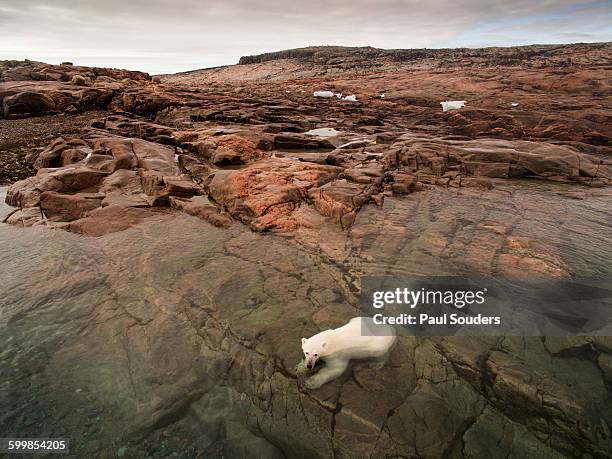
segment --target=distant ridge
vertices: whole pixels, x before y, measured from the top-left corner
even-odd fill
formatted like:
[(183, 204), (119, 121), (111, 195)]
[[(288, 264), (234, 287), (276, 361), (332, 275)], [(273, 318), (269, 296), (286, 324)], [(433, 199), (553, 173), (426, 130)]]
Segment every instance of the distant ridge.
[(584, 47), (586, 52), (611, 46), (609, 41), (602, 43), (557, 44), (541, 45), (537, 44), (511, 47), (461, 48), (426, 48), (404, 49), (385, 49), (369, 47), (316, 46), (284, 50), (240, 57), (238, 64), (243, 65), (254, 64), (283, 59), (294, 59), (304, 62), (327, 64), (333, 59), (351, 59), (355, 60), (376, 59), (383, 59), (398, 62), (404, 62), (422, 59), (433, 59), (482, 57), (489, 55), (497, 60), (503, 57), (506, 65), (512, 61), (519, 62), (536, 57), (560, 55), (569, 50), (573, 51), (578, 47)]
[(510, 47), (422, 49), (383, 49), (371, 47), (315, 46), (277, 51), (241, 57), (237, 65), (229, 65), (183, 72), (172, 75), (163, 75), (164, 81), (201, 81), (202, 78), (210, 82), (261, 80), (284, 80), (288, 79), (322, 77), (344, 73), (355, 73), (364, 74), (437, 69), (443, 71), (453, 68), (482, 68), (567, 69), (575, 67), (582, 67), (612, 69), (612, 42), (595, 43), (532, 45)]

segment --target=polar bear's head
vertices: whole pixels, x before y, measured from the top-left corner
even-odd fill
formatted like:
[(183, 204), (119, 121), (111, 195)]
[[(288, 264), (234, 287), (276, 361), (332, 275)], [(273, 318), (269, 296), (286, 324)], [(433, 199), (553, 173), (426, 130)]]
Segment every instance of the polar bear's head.
[(320, 337), (318, 334), (308, 339), (302, 337), (302, 348), (305, 358), (306, 367), (310, 369), (315, 367), (316, 361), (326, 354), (327, 347), (327, 343), (324, 338)]

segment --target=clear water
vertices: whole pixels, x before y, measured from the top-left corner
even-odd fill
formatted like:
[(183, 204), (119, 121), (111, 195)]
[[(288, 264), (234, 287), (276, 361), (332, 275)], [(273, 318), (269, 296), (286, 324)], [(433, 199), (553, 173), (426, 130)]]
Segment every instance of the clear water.
[[(587, 199), (577, 200), (557, 193), (577, 188), (534, 182), (521, 187), (501, 186), (493, 192), (438, 190), (387, 200), (384, 207), (366, 206), (348, 234), (330, 223), (315, 230), (301, 230), (292, 236), (254, 233), (237, 222), (229, 229), (216, 228), (196, 218), (178, 213), (162, 214), (137, 227), (95, 239), (57, 230), (0, 225), (0, 369), (0, 431), (6, 436), (71, 437), (75, 457), (111, 455), (127, 447), (131, 457), (159, 457), (176, 448), (193, 448), (211, 457), (274, 457), (281, 454), (277, 447), (246, 429), (254, 393), (274, 386), (260, 375), (289, 370), (300, 358), (299, 340), (328, 320), (342, 320), (354, 314), (360, 276), (386, 273), (407, 274), (500, 273), (499, 256), (508, 251), (508, 235), (529, 240), (529, 255), (578, 275), (611, 275), (612, 265), (610, 194), (606, 190), (578, 190)], [(9, 209), (1, 203), (0, 214)]]

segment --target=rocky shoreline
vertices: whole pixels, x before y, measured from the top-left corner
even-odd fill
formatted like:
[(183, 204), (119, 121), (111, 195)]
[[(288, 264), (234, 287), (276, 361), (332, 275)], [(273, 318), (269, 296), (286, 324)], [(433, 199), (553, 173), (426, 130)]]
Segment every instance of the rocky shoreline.
[[(392, 90), (385, 98), (364, 95), (356, 102), (340, 100), (316, 100), (306, 88), (297, 94), (290, 90), (280, 92), (262, 82), (250, 87), (204, 86), (200, 89), (188, 89), (179, 83), (154, 83), (147, 75), (131, 72), (90, 70), (61, 65), (59, 70), (41, 64), (9, 62), (2, 73), (4, 117), (29, 116), (33, 110), (42, 115), (51, 110), (84, 112), (92, 105), (117, 112), (92, 121), (80, 134), (57, 138), (44, 149), (31, 151), (26, 159), (38, 173), (9, 187), (7, 203), (19, 209), (5, 221), (25, 226), (44, 224), (87, 234), (90, 220), (95, 222), (96, 234), (128, 227), (154, 207), (173, 207), (225, 227), (235, 219), (257, 230), (292, 231), (310, 226), (321, 216), (331, 219), (345, 229), (350, 227), (364, 204), (382, 205), (383, 199), (435, 187), (477, 187), (493, 190), (495, 180), (523, 178), (575, 182), (588, 187), (606, 187), (612, 175), (608, 151), (609, 115), (605, 115), (600, 104), (582, 94), (562, 94), (573, 99), (572, 120), (556, 110), (540, 112), (513, 106), (475, 107), (441, 113), (434, 101), (401, 102)], [(49, 101), (49, 107), (24, 103), (31, 94)], [(337, 128), (331, 137), (309, 134), (314, 128)], [(126, 220), (104, 231), (99, 224), (103, 220), (116, 222)], [(59, 78), (58, 82), (26, 80), (33, 78)], [(579, 100), (581, 113), (575, 115)], [(305, 79), (305, 88), (313, 82)]]
[[(610, 410), (612, 343), (609, 337), (402, 338), (382, 371), (355, 364), (343, 378), (309, 392), (294, 369), (301, 358), (299, 338), (341, 325), (356, 314), (360, 277), (387, 274), (529, 276), (609, 276), (610, 182), (610, 86), (601, 54), (611, 46), (602, 43), (590, 60), (580, 46), (527, 53), (507, 64), (505, 52), (486, 51), (486, 59), (445, 70), (427, 60), (386, 60), (382, 70), (364, 73), (323, 61), (299, 53), (248, 60), (231, 68), (152, 78), (141, 73), (11, 61), (0, 63), (0, 96), (4, 116), (0, 128), (19, 129), (22, 123), (68, 115), (79, 132), (63, 132), (47, 144), (28, 151), (27, 161), (36, 173), (7, 187), (0, 234), (6, 291), (0, 301), (2, 358), (9, 371), (0, 381), (7, 394), (0, 430), (32, 434), (69, 432), (82, 440), (75, 448), (74, 457), (163, 457), (175, 449), (194, 457), (481, 457), (512, 452), (511, 457), (611, 457)], [(318, 89), (357, 95), (357, 102), (312, 96)], [(466, 99), (466, 108), (443, 112), (440, 101)], [(339, 57), (352, 63), (350, 49)], [(581, 64), (560, 65), (568, 57)]]

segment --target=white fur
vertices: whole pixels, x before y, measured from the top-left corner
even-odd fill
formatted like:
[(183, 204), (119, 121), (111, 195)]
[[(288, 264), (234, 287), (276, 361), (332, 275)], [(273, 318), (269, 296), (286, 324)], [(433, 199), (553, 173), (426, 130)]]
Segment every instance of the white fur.
[[(345, 325), (336, 329), (325, 330), (307, 339), (302, 337), (302, 347), (307, 367), (313, 368), (318, 359), (324, 359), (325, 367), (306, 381), (306, 386), (311, 389), (317, 388), (341, 375), (346, 369), (351, 359), (377, 359), (378, 367), (382, 367), (396, 339), (394, 330), (391, 326), (374, 324), (373, 319), (366, 317), (357, 317), (352, 319)], [(372, 330), (376, 330), (379, 336), (362, 335), (362, 326)]]

